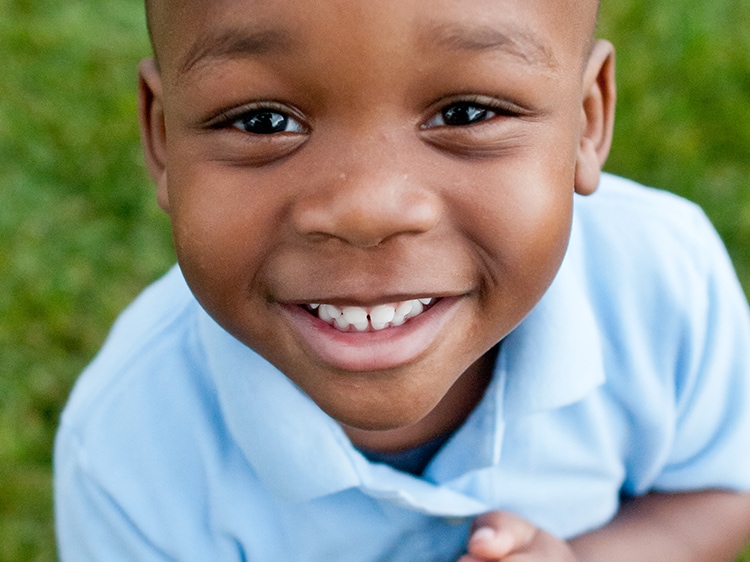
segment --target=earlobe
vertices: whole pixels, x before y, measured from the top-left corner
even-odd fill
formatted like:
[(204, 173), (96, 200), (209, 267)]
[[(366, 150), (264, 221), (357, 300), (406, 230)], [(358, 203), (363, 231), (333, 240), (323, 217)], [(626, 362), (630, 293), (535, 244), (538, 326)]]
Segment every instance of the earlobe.
[(138, 104), (140, 131), (145, 161), (149, 173), (157, 188), (157, 202), (164, 211), (169, 212), (169, 199), (167, 187), (166, 144), (166, 131), (162, 98), (162, 85), (160, 73), (154, 59), (145, 59), (139, 64), (138, 71), (139, 75)]
[(614, 47), (607, 41), (599, 40), (594, 45), (585, 70), (584, 81), (581, 133), (576, 163), (575, 186), (576, 193), (588, 195), (594, 192), (598, 185), (602, 168), (608, 156), (611, 145), (613, 132), (616, 94), (614, 66)]

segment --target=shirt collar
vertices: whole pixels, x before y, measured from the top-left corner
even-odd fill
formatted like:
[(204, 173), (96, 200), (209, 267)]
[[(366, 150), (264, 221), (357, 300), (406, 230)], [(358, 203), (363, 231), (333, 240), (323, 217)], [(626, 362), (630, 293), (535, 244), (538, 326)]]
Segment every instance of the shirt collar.
[(257, 475), (268, 489), (283, 500), (302, 501), (326, 495), (358, 485), (360, 481), (351, 459), (352, 447), (340, 426), (328, 416), (292, 382), (265, 359), (227, 333), (201, 309), (199, 319), (200, 335), (217, 389), (220, 405), (230, 432)]
[(579, 401), (604, 382), (605, 376), (600, 334), (586, 288), (583, 253), (584, 239), (574, 221), (568, 250), (555, 279), (541, 300), (525, 319), (502, 342), (495, 367), (492, 382), (481, 402), (458, 431), (441, 450), (428, 468), (425, 476), (454, 487), (462, 487), (465, 475), (497, 464), (500, 460), (505, 423), (518, 417), (555, 409)]
[(569, 247), (558, 274), (543, 298), (518, 327), (506, 337), (502, 344), (496, 368), (504, 377), (503, 415), (505, 419), (560, 407), (576, 402), (604, 382), (605, 376), (600, 333), (587, 291), (587, 278), (585, 274), (584, 245), (585, 239), (574, 221)]
[(474, 516), (489, 509), (483, 503), (458, 491), (426, 482), (382, 465), (369, 463), (352, 445), (338, 424), (328, 416), (294, 384), (271, 364), (228, 334), (201, 309), (198, 322), (200, 336), (217, 389), (219, 402), (230, 433), (263, 485), (280, 500), (291, 503), (303, 502), (356, 487), (369, 496), (433, 515), (460, 517)]

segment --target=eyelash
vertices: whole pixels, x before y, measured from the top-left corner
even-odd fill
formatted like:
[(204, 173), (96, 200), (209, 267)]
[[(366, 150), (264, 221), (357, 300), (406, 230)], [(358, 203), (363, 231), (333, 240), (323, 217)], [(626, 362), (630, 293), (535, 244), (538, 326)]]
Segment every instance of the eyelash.
[[(265, 102), (223, 111), (218, 115), (208, 120), (206, 127), (212, 129), (232, 128), (247, 134), (259, 137), (285, 133), (297, 134), (307, 132), (308, 128), (300, 117), (287, 106), (271, 102)], [(424, 130), (436, 128), (460, 128), (478, 125), (502, 116), (510, 117), (522, 115), (524, 111), (514, 103), (483, 96), (470, 96), (442, 102), (439, 110), (426, 122), (419, 127)], [(255, 119), (259, 119), (264, 115), (266, 122), (271, 114), (279, 115), (285, 125), (293, 125), (293, 130), (273, 130), (264, 133), (251, 131), (238, 125), (241, 121), (246, 124)], [(453, 110), (453, 117), (460, 119), (462, 116), (468, 119), (466, 123), (447, 123)], [(270, 122), (274, 128), (282, 122), (277, 119)]]
[[(423, 130), (440, 127), (465, 127), (482, 124), (498, 117), (514, 117), (524, 114), (523, 110), (514, 103), (483, 96), (469, 96), (441, 102), (441, 107), (434, 116), (421, 126)], [(473, 115), (468, 115), (470, 121), (473, 117), (479, 117), (479, 120), (453, 125), (446, 123), (446, 119), (450, 119), (447, 114), (453, 110), (463, 109), (464, 114), (470, 108), (474, 110)]]
[[(307, 127), (299, 116), (287, 106), (271, 102), (253, 104), (223, 111), (208, 120), (205, 127), (213, 130), (232, 128), (250, 135), (259, 136), (268, 136), (281, 133), (303, 133), (307, 131)], [(269, 116), (274, 114), (280, 116), (286, 125), (293, 124), (294, 130), (287, 130), (271, 131), (264, 133), (252, 132), (239, 126), (240, 122), (248, 123), (254, 119), (258, 119), (265, 115), (267, 122)], [(271, 121), (270, 126), (275, 127), (281, 123), (278, 119)]]

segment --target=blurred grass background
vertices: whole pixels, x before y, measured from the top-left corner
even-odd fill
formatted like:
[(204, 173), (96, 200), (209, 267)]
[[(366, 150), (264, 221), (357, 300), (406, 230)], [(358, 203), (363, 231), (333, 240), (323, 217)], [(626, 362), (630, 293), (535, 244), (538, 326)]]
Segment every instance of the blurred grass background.
[[(0, 311), (0, 561), (51, 561), (55, 559), (51, 493), (51, 451), (56, 422), (74, 379), (97, 350), (117, 313), (147, 284), (167, 269), (173, 260), (167, 220), (158, 210), (141, 161), (136, 121), (135, 66), (149, 52), (140, 0), (0, 0)], [(745, 0), (647, 2), (643, 0), (604, 2), (600, 33), (618, 46), (619, 103), (616, 136), (608, 170), (685, 195), (705, 207), (728, 246), (746, 291), (750, 288), (750, 32), (750, 3)], [(750, 549), (741, 561), (750, 562)]]

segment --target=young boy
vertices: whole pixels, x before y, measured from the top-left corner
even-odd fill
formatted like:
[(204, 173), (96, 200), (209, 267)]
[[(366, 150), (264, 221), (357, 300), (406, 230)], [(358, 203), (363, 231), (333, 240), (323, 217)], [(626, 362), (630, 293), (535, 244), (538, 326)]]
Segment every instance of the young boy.
[(56, 508), (62, 560), (504, 561), (733, 560), (750, 530), (750, 371), (748, 308), (723, 248), (702, 214), (688, 202), (599, 173), (609, 151), (614, 111), (613, 48), (592, 38), (598, 6), (595, 0), (273, 0), (153, 0), (147, 8), (156, 58), (140, 66), (140, 119), (147, 163), (162, 207), (171, 217), (179, 266), (143, 294), (120, 318), (103, 350), (80, 380), (64, 414), (56, 446)]

